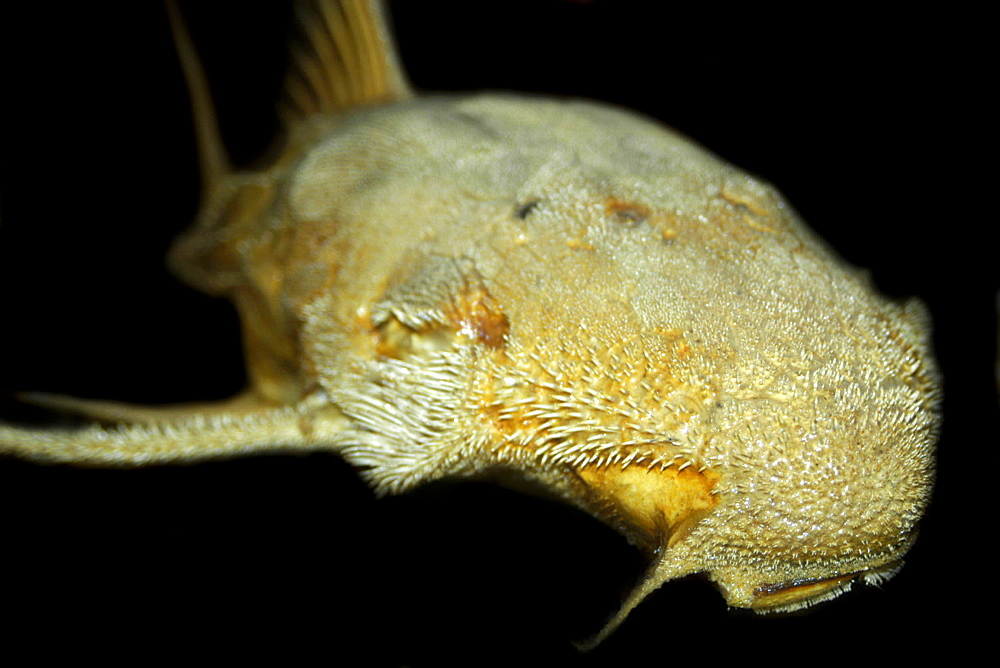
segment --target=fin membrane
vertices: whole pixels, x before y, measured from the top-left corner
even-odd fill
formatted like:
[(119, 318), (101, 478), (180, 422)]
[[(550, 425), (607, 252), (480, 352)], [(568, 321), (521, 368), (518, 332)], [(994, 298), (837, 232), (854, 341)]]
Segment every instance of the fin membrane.
[(378, 104), (406, 99), (413, 95), (401, 66), (389, 32), (385, 9), (378, 0), (300, 0), (295, 7), (302, 38), (293, 46), (291, 67), (286, 79), (287, 99), (285, 112), (286, 120), (292, 121), (312, 115), (340, 111), (360, 106)]

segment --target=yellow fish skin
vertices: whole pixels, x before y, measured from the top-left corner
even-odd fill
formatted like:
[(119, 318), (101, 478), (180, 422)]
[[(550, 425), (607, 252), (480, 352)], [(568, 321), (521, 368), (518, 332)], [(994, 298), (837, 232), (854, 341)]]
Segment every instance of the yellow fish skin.
[[(787, 608), (834, 595), (854, 578), (876, 582), (892, 573), (911, 544), (932, 483), (939, 380), (929, 348), (927, 319), (919, 302), (890, 302), (827, 249), (774, 190), (652, 122), (602, 104), (490, 94), (467, 96), (424, 96), (311, 121), (300, 144), (292, 142), (275, 167), (231, 181), (236, 203), (218, 225), (210, 212), (173, 250), (173, 267), (192, 284), (234, 297), (243, 318), (252, 392), (236, 403), (173, 412), (91, 404), (66, 407), (139, 424), (124, 430), (61, 432), (5, 427), (0, 435), (15, 454), (46, 460), (107, 464), (189, 461), (279, 447), (340, 452), (380, 492), (395, 493), (447, 477), (506, 477), (536, 485), (603, 520), (645, 551), (653, 564), (621, 614), (665, 580), (706, 572), (733, 607)], [(114, 448), (105, 452), (92, 444), (110, 438)]]

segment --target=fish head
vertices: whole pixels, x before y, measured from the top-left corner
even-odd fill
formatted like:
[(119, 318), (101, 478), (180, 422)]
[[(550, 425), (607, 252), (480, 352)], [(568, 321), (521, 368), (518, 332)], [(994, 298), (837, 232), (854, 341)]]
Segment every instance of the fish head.
[(834, 596), (859, 578), (874, 583), (890, 574), (912, 542), (932, 484), (939, 392), (924, 309), (917, 301), (898, 303), (876, 294), (865, 275), (841, 262), (802, 222), (774, 189), (724, 163), (671, 130), (602, 105), (487, 96), (433, 99), (374, 112), (343, 127), (302, 161), (289, 189), (298, 235), (309, 242), (310, 221), (338, 221), (329, 247), (339, 249), (335, 259), (300, 266), (336, 267), (336, 273), (311, 272), (303, 282), (285, 281), (288, 303), (306, 303), (299, 316), (319, 383), (352, 426), (339, 434), (343, 452), (381, 493), (396, 493), (437, 477), (504, 474), (531, 480), (617, 529), (651, 556), (651, 569), (623, 611), (668, 579), (701, 572), (717, 583), (729, 605), (762, 611), (788, 609)]

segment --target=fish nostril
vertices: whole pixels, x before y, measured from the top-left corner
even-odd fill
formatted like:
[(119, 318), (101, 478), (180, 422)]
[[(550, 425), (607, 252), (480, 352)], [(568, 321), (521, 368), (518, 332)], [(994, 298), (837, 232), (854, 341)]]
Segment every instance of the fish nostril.
[(525, 220), (531, 213), (537, 209), (540, 203), (538, 200), (532, 200), (527, 202), (518, 204), (515, 209), (514, 215), (517, 220)]

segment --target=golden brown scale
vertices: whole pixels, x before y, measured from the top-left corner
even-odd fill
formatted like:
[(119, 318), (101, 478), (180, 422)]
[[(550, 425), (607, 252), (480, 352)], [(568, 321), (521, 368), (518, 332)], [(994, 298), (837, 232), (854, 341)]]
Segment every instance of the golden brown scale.
[(797, 608), (834, 596), (858, 579), (874, 584), (894, 574), (913, 541), (932, 486), (939, 391), (924, 309), (918, 302), (893, 303), (876, 294), (860, 272), (844, 265), (799, 220), (777, 192), (650, 120), (599, 104), (502, 95), (413, 97), (398, 66), (378, 4), (358, 0), (301, 3), (304, 30), (289, 78), (288, 142), (270, 169), (238, 174), (226, 165), (202, 77), (180, 26), (177, 38), (193, 93), (206, 178), (202, 213), (171, 253), (171, 267), (199, 289), (233, 299), (241, 315), (251, 387), (231, 402), (162, 409), (44, 397), (35, 400), (117, 424), (62, 431), (0, 425), (0, 448), (24, 458), (98, 465), (188, 462), (265, 450), (326, 450), (342, 454), (379, 493), (398, 493), (440, 478), (482, 476), (518, 487), (527, 482), (598, 517), (649, 554), (651, 564), (643, 579), (593, 643), (605, 638), (643, 598), (667, 580), (705, 572), (731, 605), (765, 611)]

